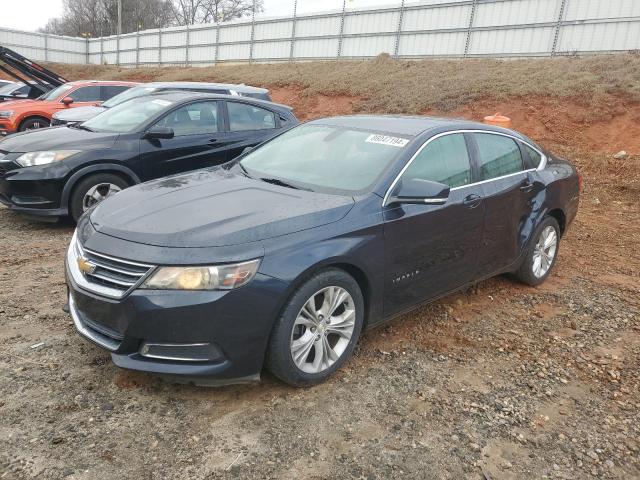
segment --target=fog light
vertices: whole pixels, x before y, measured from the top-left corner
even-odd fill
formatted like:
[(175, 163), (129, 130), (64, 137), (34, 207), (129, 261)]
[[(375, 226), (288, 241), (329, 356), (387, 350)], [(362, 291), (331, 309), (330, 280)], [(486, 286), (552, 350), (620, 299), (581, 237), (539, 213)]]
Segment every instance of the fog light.
[(142, 356), (150, 358), (169, 360), (205, 362), (206, 361), (214, 361), (222, 358), (222, 353), (215, 345), (208, 343), (180, 344), (165, 344), (144, 342), (139, 351)]

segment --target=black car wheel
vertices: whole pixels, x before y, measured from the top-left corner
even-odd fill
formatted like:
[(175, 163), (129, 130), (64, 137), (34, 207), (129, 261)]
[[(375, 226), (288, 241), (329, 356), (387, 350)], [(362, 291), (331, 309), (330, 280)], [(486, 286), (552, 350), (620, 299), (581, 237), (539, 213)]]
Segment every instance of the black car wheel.
[(109, 173), (99, 173), (87, 177), (83, 179), (76, 185), (70, 198), (69, 207), (70, 214), (76, 222), (84, 212), (96, 204), (130, 186), (123, 178), (117, 175)]
[(322, 382), (342, 365), (350, 356), (360, 335), (364, 318), (364, 300), (357, 282), (343, 270), (330, 269), (320, 272), (300, 286), (287, 303), (272, 332), (267, 354), (267, 368), (276, 376), (288, 384), (295, 386), (308, 386)]
[(50, 122), (46, 118), (40, 117), (32, 117), (34, 118), (29, 118), (24, 121), (20, 124), (19, 131), (21, 132), (30, 130), (34, 130), (42, 128), (50, 127)]
[(533, 234), (527, 254), (522, 264), (516, 273), (516, 277), (522, 282), (532, 286), (538, 285), (545, 281), (549, 275), (556, 261), (559, 248), (560, 236), (560, 230), (558, 222), (552, 217), (549, 216), (544, 218)]

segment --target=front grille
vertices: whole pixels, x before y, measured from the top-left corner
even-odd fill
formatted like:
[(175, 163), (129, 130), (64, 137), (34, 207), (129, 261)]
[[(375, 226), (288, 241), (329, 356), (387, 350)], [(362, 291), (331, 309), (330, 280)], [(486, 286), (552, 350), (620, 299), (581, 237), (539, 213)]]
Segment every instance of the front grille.
[(74, 236), (70, 249), (74, 251), (69, 260), (69, 266), (75, 280), (85, 289), (114, 298), (121, 298), (141, 283), (144, 279), (155, 267), (151, 265), (143, 264), (113, 257), (82, 248)]

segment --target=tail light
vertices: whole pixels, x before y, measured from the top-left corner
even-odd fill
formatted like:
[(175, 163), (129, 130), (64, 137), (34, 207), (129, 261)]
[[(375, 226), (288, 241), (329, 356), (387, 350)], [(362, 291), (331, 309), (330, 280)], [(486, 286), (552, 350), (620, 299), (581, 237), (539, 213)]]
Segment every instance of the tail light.
[(583, 189), (583, 176), (580, 174), (578, 174), (578, 180), (579, 192), (582, 193)]

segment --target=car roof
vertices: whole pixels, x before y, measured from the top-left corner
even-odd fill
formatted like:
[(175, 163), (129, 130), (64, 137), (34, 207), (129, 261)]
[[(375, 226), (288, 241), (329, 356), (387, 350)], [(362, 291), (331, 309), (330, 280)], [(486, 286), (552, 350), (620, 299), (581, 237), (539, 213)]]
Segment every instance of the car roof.
[(176, 102), (187, 101), (191, 99), (214, 99), (229, 100), (237, 102), (241, 102), (250, 103), (258, 105), (262, 104), (266, 107), (275, 108), (291, 111), (293, 109), (289, 106), (251, 97), (241, 97), (233, 95), (198, 92), (177, 90), (175, 91), (154, 92), (149, 95), (137, 98), (164, 98)]
[(353, 115), (349, 116), (341, 116), (318, 119), (307, 123), (314, 124), (377, 131), (406, 136), (415, 137), (432, 130), (442, 131), (455, 130), (482, 130), (500, 132), (506, 132), (519, 138), (525, 138), (517, 132), (478, 122), (461, 119), (425, 116), (383, 115)]
[(220, 89), (233, 90), (242, 93), (268, 93), (268, 90), (266, 89), (240, 84), (213, 83), (209, 82), (151, 82), (143, 85), (149, 87), (161, 88), (192, 89), (196, 88), (203, 89)]
[(95, 80), (77, 80), (66, 83), (66, 85), (79, 86), (96, 84), (99, 86), (106, 85), (110, 85), (123, 86), (128, 85), (135, 86), (140, 84), (136, 82), (122, 81), (117, 81)]

